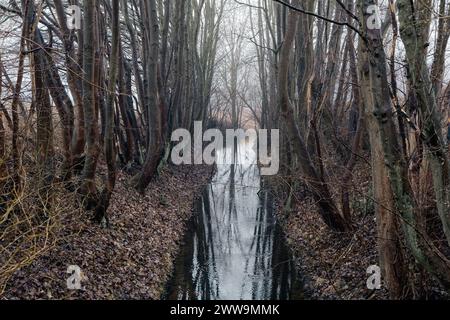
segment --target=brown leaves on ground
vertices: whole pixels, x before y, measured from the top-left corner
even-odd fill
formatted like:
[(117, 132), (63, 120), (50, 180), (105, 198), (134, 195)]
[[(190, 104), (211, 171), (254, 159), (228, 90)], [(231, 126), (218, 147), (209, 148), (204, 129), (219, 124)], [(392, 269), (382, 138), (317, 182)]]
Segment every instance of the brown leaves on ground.
[[(118, 174), (117, 184), (108, 213), (110, 217), (110, 228), (104, 228), (91, 222), (88, 216), (72, 217), (63, 217), (61, 223), (61, 239), (56, 246), (35, 260), (32, 264), (17, 271), (9, 281), (2, 299), (158, 299), (170, 274), (173, 262), (181, 241), (186, 222), (191, 216), (194, 199), (200, 192), (211, 175), (212, 168), (204, 166), (185, 166), (165, 169), (160, 176), (151, 183), (143, 196), (128, 185), (129, 177), (123, 173)], [(67, 290), (67, 280), (70, 275), (66, 273), (70, 265), (79, 266), (82, 271), (81, 290)]]
[[(368, 290), (367, 281), (371, 275), (367, 273), (369, 267), (375, 265), (379, 266), (379, 259), (377, 237), (377, 226), (372, 188), (371, 169), (367, 163), (360, 163), (354, 168), (350, 191), (351, 195), (352, 220), (355, 228), (353, 232), (346, 234), (333, 233), (325, 224), (318, 213), (317, 208), (307, 191), (300, 192), (294, 195), (293, 208), (289, 210), (277, 209), (279, 219), (295, 258), (295, 262), (300, 274), (304, 279), (306, 294), (307, 298), (324, 300), (333, 299), (390, 299), (382, 279), (382, 290)], [(434, 280), (410, 264), (410, 277), (414, 279), (413, 290), (420, 289), (426, 296), (416, 296), (416, 298), (437, 299), (448, 299), (448, 295), (443, 290)], [(339, 175), (337, 174), (330, 187), (339, 186)], [(335, 198), (339, 196), (336, 188), (332, 188)], [(274, 186), (278, 185), (279, 181), (269, 181)], [(408, 259), (413, 263), (412, 257), (408, 255)], [(296, 181), (303, 181), (299, 177)], [(283, 194), (278, 191), (278, 195)]]
[(378, 265), (378, 260), (375, 216), (373, 210), (373, 202), (370, 194), (371, 184), (367, 176), (370, 171), (367, 167), (360, 167), (354, 175), (354, 182), (356, 182), (351, 191), (355, 196), (352, 200), (353, 217), (355, 225), (355, 231), (350, 234), (340, 234), (331, 232), (320, 217), (317, 208), (309, 196), (304, 194), (298, 194), (294, 197), (296, 201), (291, 211), (277, 210), (279, 218), (286, 235), (289, 245), (293, 251), (297, 268), (303, 278), (307, 297), (311, 299), (385, 299), (389, 296), (385, 289), (374, 291), (367, 289), (367, 280), (371, 275), (366, 273), (369, 266)]

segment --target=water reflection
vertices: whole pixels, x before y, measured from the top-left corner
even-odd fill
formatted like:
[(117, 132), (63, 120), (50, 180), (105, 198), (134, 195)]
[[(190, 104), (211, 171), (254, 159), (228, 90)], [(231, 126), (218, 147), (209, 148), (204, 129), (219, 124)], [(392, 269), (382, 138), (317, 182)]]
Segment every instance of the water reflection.
[[(233, 299), (257, 300), (274, 299), (301, 299), (301, 290), (291, 259), (280, 230), (274, 218), (269, 194), (262, 190), (260, 177), (252, 142), (247, 141), (239, 144), (234, 150), (224, 149), (217, 153), (218, 161), (217, 173), (196, 204), (196, 210), (185, 238), (185, 243), (175, 263), (174, 275), (168, 285), (167, 298), (174, 300), (210, 300)], [(238, 160), (235, 165), (230, 165), (232, 159)]]

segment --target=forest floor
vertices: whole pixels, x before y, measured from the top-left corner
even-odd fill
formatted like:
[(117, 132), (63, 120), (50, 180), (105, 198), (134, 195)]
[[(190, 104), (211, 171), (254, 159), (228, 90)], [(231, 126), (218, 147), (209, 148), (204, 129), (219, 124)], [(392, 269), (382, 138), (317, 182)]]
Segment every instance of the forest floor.
[(372, 216), (360, 217), (356, 222), (356, 232), (351, 235), (332, 233), (322, 220), (313, 204), (304, 201), (295, 204), (294, 208), (288, 213), (278, 210), (278, 217), (286, 236), (289, 247), (293, 250), (293, 254), (298, 272), (303, 280), (306, 298), (315, 300), (356, 299), (388, 299), (388, 293), (385, 289), (373, 291), (367, 289), (366, 281), (370, 275), (365, 272), (370, 265), (378, 265), (377, 244), (374, 231), (376, 227)]
[[(367, 165), (358, 165), (353, 174), (353, 183), (351, 192), (354, 196), (351, 203), (352, 209), (352, 215), (355, 231), (350, 234), (333, 233), (323, 222), (311, 197), (304, 193), (295, 194), (291, 210), (285, 210), (282, 206), (281, 193), (274, 191), (277, 217), (287, 238), (287, 242), (293, 253), (297, 269), (303, 282), (306, 298), (314, 300), (382, 300), (389, 299), (389, 294), (384, 286), (379, 290), (368, 290), (367, 281), (370, 276), (366, 271), (370, 266), (379, 265), (376, 232), (377, 228), (374, 210), (374, 205), (371, 195), (371, 168)], [(428, 295), (424, 299), (449, 299), (448, 295), (441, 289), (437, 283), (421, 272), (414, 271), (413, 277), (419, 282), (418, 286)], [(269, 185), (275, 186), (276, 182), (269, 180)], [(340, 185), (335, 180), (334, 185)]]
[[(118, 174), (116, 187), (109, 210), (110, 226), (106, 228), (92, 222), (87, 216), (71, 217), (61, 217), (60, 240), (42, 255), (37, 258), (29, 265), (18, 270), (9, 280), (4, 293), (0, 299), (159, 299), (172, 270), (172, 265), (182, 239), (187, 220), (191, 217), (192, 209), (195, 199), (212, 175), (213, 168), (209, 166), (180, 166), (166, 168), (148, 187), (145, 195), (141, 195), (128, 185), (130, 176), (122, 172)], [(82, 272), (81, 282), (82, 290), (67, 290), (67, 280), (70, 275), (66, 271), (71, 264), (80, 267)]]

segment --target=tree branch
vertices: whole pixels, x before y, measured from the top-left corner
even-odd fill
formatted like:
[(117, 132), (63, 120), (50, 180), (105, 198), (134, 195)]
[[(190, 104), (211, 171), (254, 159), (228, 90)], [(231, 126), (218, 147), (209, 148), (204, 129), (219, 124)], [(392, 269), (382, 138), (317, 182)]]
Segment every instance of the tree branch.
[(327, 22), (343, 26), (345, 26), (357, 33), (361, 38), (365, 40), (366, 39), (360, 30), (359, 30), (350, 24), (346, 22), (342, 22), (333, 20), (322, 16), (313, 12), (307, 11), (300, 8), (298, 8), (292, 5), (281, 0), (271, 0), (289, 8), (295, 11), (308, 15), (313, 16), (319, 19), (321, 19)]

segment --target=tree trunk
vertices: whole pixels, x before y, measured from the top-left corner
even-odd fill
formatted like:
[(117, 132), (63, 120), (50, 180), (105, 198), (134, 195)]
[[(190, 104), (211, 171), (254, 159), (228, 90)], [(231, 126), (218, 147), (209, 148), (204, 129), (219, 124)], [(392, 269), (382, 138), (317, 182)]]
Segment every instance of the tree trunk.
[(442, 118), (439, 111), (435, 92), (426, 61), (426, 56), (421, 53), (427, 40), (423, 38), (423, 31), (420, 27), (424, 23), (419, 18), (416, 13), (413, 2), (406, 0), (400, 0), (397, 2), (399, 14), (400, 32), (405, 48), (411, 79), (412, 89), (417, 97), (419, 109), (421, 110), (420, 116), (423, 122), (424, 127), (423, 134), (425, 144), (428, 150), (428, 156), (433, 177), (434, 191), (439, 215), (448, 245), (450, 245), (450, 164), (443, 134)]
[[(298, 158), (302, 172), (311, 190), (318, 205), (319, 211), (323, 218), (325, 223), (334, 230), (339, 231), (346, 231), (350, 229), (350, 225), (341, 215), (332, 197), (327, 185), (319, 176), (312, 162), (303, 139), (295, 122), (291, 103), (290, 103), (288, 91), (288, 81), (289, 63), (295, 34), (297, 26), (297, 14), (290, 9), (288, 19), (287, 30), (285, 36), (284, 42), (281, 49), (279, 71), (278, 87), (279, 91), (279, 101), (281, 113), (286, 123), (289, 137), (292, 141), (293, 148)], [(298, 1), (293, 2), (298, 4)]]
[[(386, 57), (383, 47), (380, 29), (368, 28), (370, 16), (368, 7), (376, 4), (374, 0), (364, 0), (360, 6), (360, 16), (364, 30), (365, 38), (360, 42), (361, 72), (361, 78), (365, 79), (363, 93), (367, 113), (373, 115), (368, 118), (370, 130), (374, 135), (372, 137), (373, 149), (378, 148), (382, 149), (386, 172), (388, 173), (391, 190), (393, 195), (392, 199), (393, 206), (400, 216), (407, 244), (416, 260), (448, 288), (450, 284), (450, 263), (429, 240), (417, 220), (411, 188), (408, 182), (406, 161), (403, 157), (404, 153), (401, 148), (394, 120), (395, 115), (390, 98), (387, 76)], [(373, 172), (374, 180), (382, 176), (382, 172)], [(386, 223), (383, 219), (380, 223)]]
[(86, 132), (86, 139), (87, 145), (86, 158), (83, 170), (81, 192), (87, 201), (86, 205), (89, 207), (93, 205), (95, 201), (97, 190), (95, 183), (95, 175), (97, 162), (97, 158), (99, 153), (98, 138), (98, 129), (96, 105), (96, 97), (94, 84), (96, 83), (94, 57), (95, 59), (95, 44), (97, 43), (96, 34), (95, 4), (95, 0), (85, 0), (84, 5), (83, 38), (84, 38), (83, 49), (83, 99), (84, 121)]
[(144, 3), (145, 12), (143, 12), (145, 27), (144, 57), (147, 59), (147, 68), (146, 70), (148, 82), (146, 90), (147, 96), (145, 109), (147, 110), (148, 118), (146, 159), (142, 170), (138, 175), (133, 178), (133, 184), (139, 192), (144, 192), (157, 170), (162, 151), (161, 144), (161, 119), (158, 96), (158, 85), (157, 83), (159, 43), (159, 25), (155, 0), (150, 0)]
[(106, 212), (109, 206), (111, 196), (115, 186), (116, 176), (116, 152), (114, 140), (114, 113), (115, 93), (119, 64), (119, 36), (120, 38), (119, 29), (119, 0), (112, 0), (112, 38), (110, 62), (110, 68), (108, 80), (108, 94), (105, 113), (105, 133), (104, 138), (105, 158), (107, 163), (108, 173), (108, 177), (105, 188), (102, 192), (100, 200), (96, 210), (96, 220), (100, 222), (105, 217), (108, 221)]

